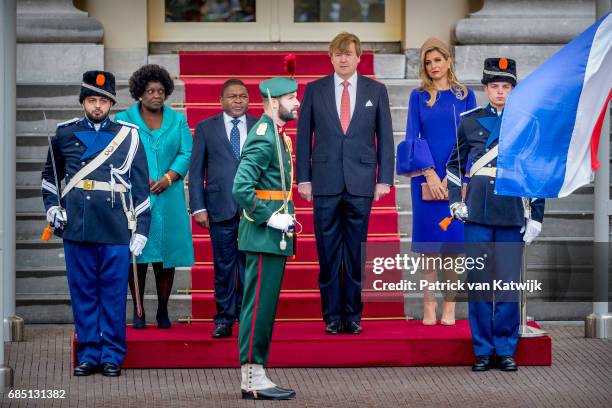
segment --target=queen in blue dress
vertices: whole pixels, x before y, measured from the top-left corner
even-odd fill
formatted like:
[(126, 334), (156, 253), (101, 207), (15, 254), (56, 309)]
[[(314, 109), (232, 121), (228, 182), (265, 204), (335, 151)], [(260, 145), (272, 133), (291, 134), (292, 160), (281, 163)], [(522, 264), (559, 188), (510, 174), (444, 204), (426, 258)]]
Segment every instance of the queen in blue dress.
[[(413, 214), (412, 245), (412, 252), (426, 255), (425, 259), (452, 256), (458, 252), (453, 242), (463, 242), (463, 224), (455, 220), (445, 232), (437, 223), (449, 216), (446, 171), (446, 164), (456, 142), (456, 128), (460, 119), (460, 114), (476, 107), (476, 99), (473, 91), (458, 82), (449, 48), (443, 41), (430, 37), (422, 46), (420, 52), (420, 87), (412, 91), (410, 96), (406, 135), (406, 140), (398, 148), (397, 174), (411, 177), (411, 193)], [(436, 325), (436, 302), (430, 291), (425, 291), (423, 325)], [(446, 292), (441, 322), (444, 325), (452, 325), (455, 321), (455, 309), (454, 294)], [(431, 282), (436, 280), (436, 273), (440, 269), (433, 260), (421, 272), (422, 278)], [(456, 280), (455, 270), (443, 270), (445, 280)]]

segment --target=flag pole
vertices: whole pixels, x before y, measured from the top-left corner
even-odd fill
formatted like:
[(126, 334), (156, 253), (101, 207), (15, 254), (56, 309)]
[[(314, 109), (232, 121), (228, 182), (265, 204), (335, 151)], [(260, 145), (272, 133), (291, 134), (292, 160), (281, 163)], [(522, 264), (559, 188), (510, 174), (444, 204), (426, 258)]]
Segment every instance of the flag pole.
[[(585, 337), (605, 339), (612, 337), (612, 314), (609, 313), (608, 294), (609, 245), (610, 241), (609, 236), (610, 196), (609, 192), (610, 178), (610, 113), (608, 105), (605, 110), (605, 116), (601, 132), (598, 154), (598, 158), (601, 166), (595, 175), (594, 196), (594, 260), (593, 283), (593, 312), (585, 318)], [(598, 19), (608, 13), (612, 6), (612, 0), (596, 0), (596, 14)]]
[[(8, 76), (13, 76), (15, 60), (14, 54), (15, 42), (16, 4), (15, 0), (0, 1), (0, 20), (3, 24), (0, 28), (0, 77), (9, 82), (3, 84), (8, 88), (16, 83), (13, 78), (12, 84)], [(14, 179), (10, 180), (3, 176), (0, 180), (0, 189), (4, 197), (0, 201), (0, 281), (4, 285), (5, 280), (10, 278), (9, 274), (15, 274), (14, 268), (10, 271), (6, 266), (5, 259), (7, 252), (12, 253), (7, 243), (14, 247), (15, 242), (13, 236), (7, 238), (7, 232), (12, 230), (5, 225), (10, 222), (14, 223), (14, 214), (11, 215), (11, 221), (2, 216), (8, 205), (6, 197), (15, 193), (14, 186)], [(0, 392), (4, 392), (8, 388), (13, 386), (14, 378), (13, 369), (6, 364), (4, 350), (5, 323), (0, 321)], [(7, 100), (11, 90), (0, 91), (0, 129), (6, 130), (6, 125), (10, 120), (14, 126), (15, 115), (14, 108), (15, 98), (13, 93), (12, 100)], [(0, 134), (2, 138), (0, 142), (0, 157), (4, 157), (7, 148), (15, 149), (14, 138), (14, 134), (8, 134), (4, 130)], [(0, 317), (4, 319), (5, 307), (4, 303), (5, 299), (4, 286), (0, 290)], [(8, 164), (14, 166), (14, 161)], [(6, 191), (11, 188), (10, 192)]]
[[(546, 331), (535, 327), (530, 326), (526, 323), (530, 320), (527, 315), (527, 291), (523, 288), (520, 292), (520, 317), (519, 336), (524, 338), (535, 337), (540, 337), (548, 335)], [(521, 283), (526, 282), (527, 262), (527, 244), (524, 244), (522, 251), (522, 256), (521, 277), (520, 279)]]

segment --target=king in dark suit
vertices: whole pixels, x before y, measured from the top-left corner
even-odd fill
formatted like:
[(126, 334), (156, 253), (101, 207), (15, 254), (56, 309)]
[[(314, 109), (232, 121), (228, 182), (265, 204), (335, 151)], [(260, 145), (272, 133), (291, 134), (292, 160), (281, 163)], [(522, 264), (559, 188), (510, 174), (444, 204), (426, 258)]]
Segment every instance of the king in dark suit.
[(296, 169), (299, 194), (307, 201), (314, 199), (314, 224), (320, 268), (319, 281), (323, 314), (328, 334), (337, 334), (342, 331), (354, 334), (361, 333), (360, 321), (362, 313), (361, 290), (361, 243), (366, 241), (372, 201), (388, 193), (393, 182), (394, 146), (388, 96), (385, 86), (356, 72), (361, 53), (361, 41), (353, 34), (341, 33), (330, 43), (329, 52), (335, 73), (311, 83), (305, 88), (297, 131)]
[(215, 281), (215, 297), (217, 313), (214, 317), (216, 327), (212, 334), (213, 338), (222, 338), (231, 336), (233, 323), (237, 320), (240, 314), (244, 278), (245, 260), (244, 254), (238, 251), (238, 229), (240, 217), (240, 208), (232, 196), (232, 188), (242, 148), (246, 140), (248, 132), (257, 121), (255, 117), (246, 114), (249, 100), (247, 89), (243, 82), (237, 79), (230, 79), (224, 83), (220, 100), (224, 112), (197, 124), (189, 174), (190, 179), (189, 186), (190, 207), (196, 223), (201, 227), (209, 229), (213, 249)]

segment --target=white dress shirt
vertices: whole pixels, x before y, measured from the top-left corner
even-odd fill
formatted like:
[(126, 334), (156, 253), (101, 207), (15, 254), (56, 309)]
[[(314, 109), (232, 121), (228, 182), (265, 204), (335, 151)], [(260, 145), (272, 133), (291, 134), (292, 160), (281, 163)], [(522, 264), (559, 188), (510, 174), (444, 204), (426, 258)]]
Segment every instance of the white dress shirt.
[[(356, 101), (356, 89), (358, 76), (356, 71), (348, 80), (349, 84), (348, 89), (350, 100), (350, 118), (352, 118), (355, 109)], [(343, 82), (345, 81), (336, 73), (334, 73), (335, 96), (336, 106), (339, 119), (340, 117), (341, 107), (341, 103), (342, 95), (344, 87)]]
[[(240, 135), (240, 152), (241, 152), (247, 137), (248, 132), (246, 122), (246, 115), (241, 115), (243, 116), (236, 118), (241, 121), (237, 124)], [(223, 117), (226, 130), (226, 136), (231, 143), (231, 131), (233, 127), (232, 121), (234, 118), (230, 116), (223, 112)]]

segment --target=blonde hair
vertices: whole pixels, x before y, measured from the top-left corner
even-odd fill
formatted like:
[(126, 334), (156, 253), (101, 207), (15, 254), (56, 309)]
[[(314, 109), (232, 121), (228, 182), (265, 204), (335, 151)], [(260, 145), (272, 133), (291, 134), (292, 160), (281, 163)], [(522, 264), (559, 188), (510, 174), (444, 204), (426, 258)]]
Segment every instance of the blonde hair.
[(426, 55), (432, 51), (437, 51), (443, 56), (445, 60), (450, 61), (449, 68), (447, 72), (447, 77), (450, 87), (455, 93), (458, 99), (462, 100), (466, 98), (468, 94), (468, 90), (467, 87), (459, 82), (456, 76), (454, 62), (447, 46), (442, 41), (432, 38), (426, 41), (421, 48), (421, 59), (419, 69), (419, 75), (421, 82), (420, 88), (429, 94), (429, 98), (426, 102), (427, 107), (431, 107), (435, 104), (438, 92), (432, 80), (427, 73), (425, 65)]
[(339, 52), (343, 53), (348, 51), (351, 42), (355, 44), (356, 55), (360, 58), (362, 51), (361, 42), (359, 38), (354, 34), (346, 32), (340, 32), (330, 43), (328, 52), (331, 57), (335, 52)]

